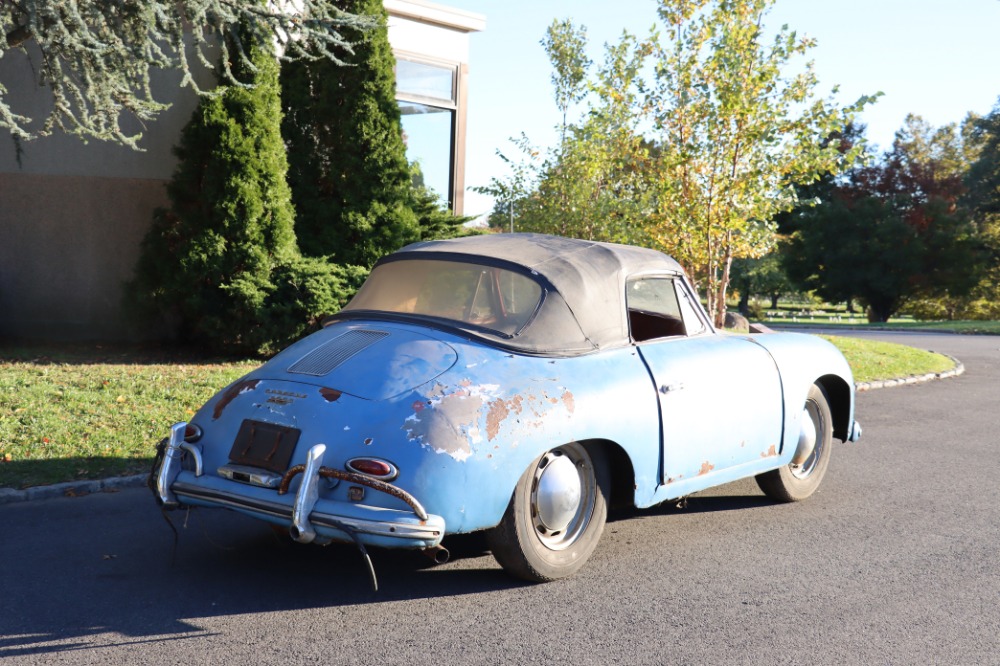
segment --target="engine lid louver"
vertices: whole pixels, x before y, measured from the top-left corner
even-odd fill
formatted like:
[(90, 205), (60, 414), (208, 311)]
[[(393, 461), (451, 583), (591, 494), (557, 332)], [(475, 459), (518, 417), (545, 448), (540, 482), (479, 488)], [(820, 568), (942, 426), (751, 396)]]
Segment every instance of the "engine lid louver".
[(371, 346), (388, 336), (388, 332), (376, 330), (351, 330), (321, 345), (294, 363), (288, 368), (288, 372), (319, 377), (327, 374), (358, 353)]

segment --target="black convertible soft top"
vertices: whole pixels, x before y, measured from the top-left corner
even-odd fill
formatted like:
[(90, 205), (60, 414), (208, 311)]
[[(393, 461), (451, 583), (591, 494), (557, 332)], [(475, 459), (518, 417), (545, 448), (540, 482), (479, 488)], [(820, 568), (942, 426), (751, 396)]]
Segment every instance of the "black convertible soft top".
[[(663, 253), (643, 248), (538, 234), (517, 233), (513, 234), (493, 234), (415, 243), (385, 257), (377, 264), (410, 259), (444, 259), (506, 266), (534, 276), (546, 290), (538, 311), (528, 325), (514, 337), (494, 336), (482, 331), (468, 331), (502, 345), (531, 353), (575, 354), (629, 344), (629, 331), (625, 301), (626, 279), (649, 274), (680, 275), (684, 272), (677, 262)], [(344, 314), (351, 317), (349, 305)]]

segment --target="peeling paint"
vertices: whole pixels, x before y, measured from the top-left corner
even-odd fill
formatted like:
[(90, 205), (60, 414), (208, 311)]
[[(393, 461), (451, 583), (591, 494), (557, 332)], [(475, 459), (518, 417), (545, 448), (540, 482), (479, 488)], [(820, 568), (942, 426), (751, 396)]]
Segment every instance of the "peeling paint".
[(699, 476), (705, 475), (709, 473), (714, 469), (714, 465), (707, 461), (703, 462), (699, 472)]
[(219, 419), (226, 408), (236, 397), (243, 394), (254, 390), (258, 385), (260, 380), (244, 380), (235, 384), (229, 388), (216, 404), (213, 411), (213, 420)]
[(477, 420), (488, 398), (499, 390), (499, 385), (474, 385), (467, 379), (459, 383), (463, 388), (448, 394), (445, 389), (440, 396), (431, 398), (425, 403), (421, 401), (421, 408), (406, 418), (402, 426), (411, 442), (415, 440), (439, 453), (445, 453), (460, 462), (465, 460), (472, 455), (471, 444), (481, 441)]
[(762, 453), (761, 456), (762, 458), (773, 457), (777, 455), (776, 445), (771, 445), (768, 450)]
[(575, 400), (573, 394), (567, 389), (562, 396), (562, 400), (566, 407), (569, 413), (572, 414), (575, 410)]

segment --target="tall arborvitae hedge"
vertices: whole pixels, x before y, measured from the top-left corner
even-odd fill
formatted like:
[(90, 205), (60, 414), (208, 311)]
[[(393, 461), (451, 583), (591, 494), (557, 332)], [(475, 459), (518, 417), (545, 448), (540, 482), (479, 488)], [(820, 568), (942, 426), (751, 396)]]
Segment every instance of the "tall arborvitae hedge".
[(400, 125), (400, 114), (395, 95), (394, 58), (387, 38), (386, 13), (381, 0), (334, 0), (336, 7), (353, 14), (379, 16), (381, 27), (362, 33), (345, 31), (357, 45), (344, 59), (350, 66), (339, 66), (327, 60), (303, 61), (287, 64), (282, 71), (282, 97), (285, 113), (283, 132), (289, 148), (289, 179), (297, 212), (296, 233), (303, 253), (313, 256), (331, 255), (338, 263), (369, 266), (381, 256), (419, 237), (417, 218), (410, 205), (410, 177)]
[(201, 99), (174, 152), (180, 161), (168, 189), (171, 206), (156, 212), (153, 228), (144, 240), (135, 278), (127, 290), (127, 299), (143, 315), (165, 315), (178, 327), (182, 340), (233, 352), (272, 352), (296, 338), (325, 314), (336, 311), (356, 288), (365, 271), (352, 267), (329, 266), (321, 259), (304, 259), (297, 249), (294, 228), (294, 212), (286, 179), (286, 151), (280, 133), (281, 116), (279, 66), (274, 54), (250, 45), (253, 41), (245, 39), (256, 72), (237, 61), (230, 63), (237, 80), (255, 85), (247, 88), (231, 86), (220, 96)]

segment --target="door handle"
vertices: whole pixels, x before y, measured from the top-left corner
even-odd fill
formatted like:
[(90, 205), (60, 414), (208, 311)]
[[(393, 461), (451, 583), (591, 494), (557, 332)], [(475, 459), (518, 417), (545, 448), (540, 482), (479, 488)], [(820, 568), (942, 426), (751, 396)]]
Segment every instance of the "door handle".
[(673, 392), (681, 390), (685, 388), (685, 385), (682, 383), (676, 383), (678, 384), (661, 385), (659, 389), (662, 394), (666, 394), (670, 392)]

